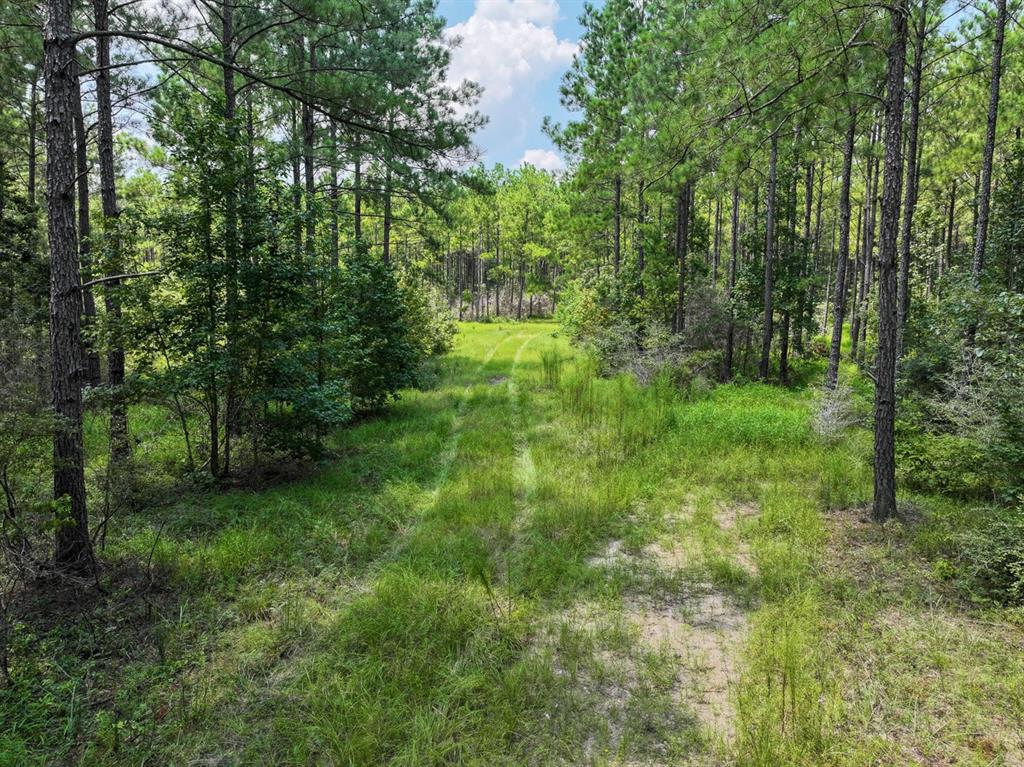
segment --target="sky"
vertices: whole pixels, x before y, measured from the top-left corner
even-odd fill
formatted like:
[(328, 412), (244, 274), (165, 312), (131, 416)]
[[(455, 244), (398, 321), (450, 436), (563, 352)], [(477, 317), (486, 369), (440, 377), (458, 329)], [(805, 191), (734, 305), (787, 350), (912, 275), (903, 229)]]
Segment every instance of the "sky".
[(541, 129), (543, 118), (550, 115), (556, 122), (563, 122), (569, 117), (559, 102), (559, 86), (563, 72), (568, 68), (577, 49), (581, 29), (577, 19), (582, 12), (583, 0), (439, 0), (438, 13), (447, 20), (447, 32), (463, 40), (453, 53), (449, 79), (456, 83), (469, 78), (485, 88), (477, 109), (489, 117), (489, 123), (476, 134), (476, 143), (487, 166), (499, 163), (514, 167), (526, 162), (543, 169), (556, 170), (564, 167), (564, 161)]

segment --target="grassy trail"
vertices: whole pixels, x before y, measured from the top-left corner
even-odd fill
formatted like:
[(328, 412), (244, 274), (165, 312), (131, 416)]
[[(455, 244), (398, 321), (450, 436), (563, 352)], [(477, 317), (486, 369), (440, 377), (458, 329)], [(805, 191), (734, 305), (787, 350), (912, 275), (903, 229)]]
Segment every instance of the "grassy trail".
[(163, 588), (147, 602), (156, 628), (124, 633), (124, 647), (92, 666), (89, 699), (106, 701), (92, 720), (73, 703), (79, 683), (3, 699), (3, 712), (18, 711), (4, 745), (24, 744), (22, 763), (50, 764), (57, 743), (67, 763), (218, 765), (705, 765), (1018, 764), (1023, 668), (1019, 631), (980, 629), (982, 616), (965, 614), (916, 554), (910, 532), (861, 525), (854, 510), (870, 490), (865, 433), (825, 447), (810, 432), (813, 392), (747, 384), (681, 394), (663, 382), (642, 388), (626, 378), (604, 379), (546, 323), (466, 325), (432, 388), (406, 394), (388, 415), (340, 432), (334, 446), (340, 457), (311, 476), (260, 492), (237, 491), (206, 496), (125, 520), (126, 531), (109, 545), (108, 557), (149, 561)]

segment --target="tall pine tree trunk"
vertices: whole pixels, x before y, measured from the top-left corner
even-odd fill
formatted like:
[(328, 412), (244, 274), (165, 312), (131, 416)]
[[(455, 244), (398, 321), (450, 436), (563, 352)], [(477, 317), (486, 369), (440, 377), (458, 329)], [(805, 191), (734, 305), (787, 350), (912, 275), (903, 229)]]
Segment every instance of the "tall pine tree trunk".
[(826, 380), (826, 386), (830, 389), (835, 389), (837, 382), (843, 332), (843, 324), (845, 313), (846, 285), (846, 271), (849, 258), (851, 213), (850, 197), (856, 126), (856, 110), (851, 107), (843, 151), (843, 166), (839, 202), (839, 250), (836, 262), (836, 276), (835, 280), (833, 326)]
[[(230, 157), (225, 156), (222, 171), (225, 175), (224, 184), (224, 253), (226, 264), (226, 304), (225, 308), (227, 373), (224, 419), (223, 462), (220, 468), (223, 476), (230, 475), (232, 456), (232, 439), (241, 433), (239, 393), (239, 361), (236, 357), (239, 328), (238, 287), (238, 227), (237, 194), (235, 186), (235, 167)], [(236, 114), (237, 102), (233, 65), (235, 56), (234, 13), (233, 0), (224, 0), (221, 6), (222, 46), (225, 64), (222, 68), (222, 77), (224, 100), (224, 126), (228, 149), (233, 149), (237, 144)]]
[[(1002, 53), (1007, 15), (1006, 0), (996, 0), (997, 17), (996, 17), (990, 80), (990, 88), (985, 140), (977, 201), (977, 219), (972, 268), (972, 281), (975, 287), (980, 287), (983, 269), (989, 219), (994, 149), (996, 134), (1002, 67)], [(972, 325), (971, 340), (973, 345), (974, 328)]]
[(917, 202), (918, 188), (918, 141), (924, 46), (927, 29), (928, 0), (922, 0), (915, 36), (914, 59), (911, 76), (910, 108), (907, 129), (907, 178), (900, 246), (898, 292), (897, 360), (902, 356), (904, 331), (910, 308), (910, 270), (913, 218)]
[(887, 50), (884, 159), (878, 282), (879, 292), (878, 347), (875, 370), (874, 488), (873, 517), (876, 521), (884, 521), (896, 515), (895, 458), (895, 388), (898, 297), (897, 288), (897, 240), (899, 227), (903, 162), (901, 157), (904, 89), (905, 56), (908, 10), (905, 0), (890, 8), (892, 39)]
[[(74, 129), (75, 133), (78, 215), (78, 240), (80, 259), (80, 267), (83, 283), (89, 282), (93, 278), (92, 260), (88, 160), (86, 129), (81, 101), (80, 78), (76, 74), (75, 81), (76, 92), (75, 97), (76, 112)], [(90, 338), (83, 336), (83, 351), (86, 365), (83, 383), (93, 387), (99, 386), (101, 382), (101, 368), (99, 355), (94, 349)], [(96, 325), (96, 308), (95, 299), (91, 287), (83, 287), (83, 330)]]
[[(97, 143), (100, 177), (100, 190), (103, 219), (105, 270), (109, 276), (124, 272), (120, 236), (117, 230), (120, 211), (117, 202), (113, 136), (113, 125), (110, 74), (110, 37), (100, 34), (96, 40), (97, 71), (96, 78), (97, 125)], [(109, 349), (107, 353), (108, 381), (111, 391), (109, 440), (111, 461), (115, 463), (125, 461), (130, 455), (127, 408), (123, 390), (125, 381), (125, 353), (120, 331), (121, 309), (118, 279), (105, 282), (104, 301), (108, 322), (113, 328)], [(95, 27), (102, 32), (109, 30), (109, 14), (107, 0), (94, 0)]]
[(80, 573), (92, 572), (94, 567), (87, 515), (84, 463), (81, 381), (82, 374), (80, 269), (75, 220), (75, 155), (74, 124), (76, 83), (75, 46), (72, 34), (72, 0), (47, 0), (44, 30), (44, 79), (45, 95), (47, 224), (50, 250), (50, 302), (49, 306), (52, 404), (56, 419), (53, 436), (53, 472), (56, 521), (55, 530), (55, 563), (59, 568)]

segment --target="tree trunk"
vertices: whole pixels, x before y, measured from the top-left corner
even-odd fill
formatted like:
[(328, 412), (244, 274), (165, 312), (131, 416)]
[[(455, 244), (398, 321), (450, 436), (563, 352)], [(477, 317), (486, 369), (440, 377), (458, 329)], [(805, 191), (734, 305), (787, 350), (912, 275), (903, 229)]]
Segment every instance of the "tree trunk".
[(918, 139), (924, 47), (927, 29), (928, 0), (922, 0), (915, 37), (914, 62), (911, 73), (910, 107), (907, 130), (907, 178), (900, 247), (898, 290), (897, 361), (902, 355), (904, 330), (909, 313), (910, 303), (910, 270), (913, 218), (917, 202), (918, 186)]
[(637, 223), (636, 236), (637, 258), (638, 280), (638, 294), (642, 299), (645, 293), (644, 278), (645, 268), (646, 270), (643, 229), (645, 220), (644, 180), (640, 179), (638, 187), (637, 198)]
[(773, 310), (774, 246), (778, 145), (777, 134), (772, 134), (771, 142), (768, 190), (766, 204), (766, 235), (764, 261), (764, 287), (763, 296), (764, 306), (761, 355), (759, 365), (759, 379), (767, 380), (770, 368), (770, 355), (773, 332)]
[(788, 380), (789, 368), (788, 369), (790, 327), (791, 325), (791, 314), (788, 308), (783, 313), (783, 318), (780, 330), (780, 345), (779, 376), (781, 384), (788, 384)]
[(34, 73), (30, 84), (29, 97), (28, 145), (28, 168), (27, 191), (28, 201), (31, 207), (35, 208), (37, 200), (36, 184), (37, 180), (37, 140), (38, 118), (38, 99), (37, 86), (38, 76)]
[(717, 286), (718, 275), (720, 262), (720, 245), (722, 221), (721, 220), (721, 199), (717, 196), (715, 200), (714, 217), (713, 258), (712, 271), (712, 283)]
[(948, 220), (945, 255), (944, 262), (940, 263), (938, 277), (941, 281), (943, 274), (943, 265), (946, 269), (950, 268), (952, 261), (953, 244), (957, 181), (955, 177), (952, 181), (950, 195), (948, 214)]
[(989, 102), (979, 190), (977, 201), (977, 221), (972, 268), (972, 282), (976, 288), (980, 286), (983, 269), (988, 228), (994, 149), (996, 134), (1002, 67), (1002, 53), (1007, 15), (1006, 0), (996, 0), (997, 14), (991, 68)]
[(674, 321), (674, 331), (681, 334), (685, 329), (685, 311), (686, 279), (688, 255), (688, 240), (691, 187), (687, 181), (677, 193), (676, 218), (675, 254), (677, 266), (677, 288), (676, 309)]
[[(315, 264), (316, 252), (315, 171), (314, 145), (315, 137), (315, 127), (313, 111), (310, 103), (304, 103), (302, 111), (303, 135), (303, 159), (305, 203), (305, 246), (306, 256), (311, 267)], [(315, 76), (316, 66), (316, 52), (315, 45), (310, 40), (309, 47), (309, 55), (310, 77)]]
[(298, 262), (302, 253), (302, 200), (300, 144), (298, 125), (298, 116), (296, 104), (290, 103), (290, 121), (291, 125), (290, 148), (293, 232), (292, 232), (294, 257)]
[(836, 262), (833, 327), (826, 380), (826, 386), (831, 390), (836, 389), (843, 331), (843, 323), (845, 311), (846, 287), (845, 283), (847, 263), (849, 259), (851, 211), (850, 196), (856, 125), (856, 109), (850, 108), (849, 117), (843, 152), (843, 166), (839, 202), (839, 250)]
[(621, 185), (622, 187), (621, 177), (617, 175), (614, 180), (614, 199), (613, 222), (613, 244), (614, 266), (614, 273), (616, 277), (618, 276), (621, 262)]
[(339, 191), (337, 161), (338, 156), (337, 143), (337, 130), (336, 123), (331, 119), (329, 128), (330, 132), (331, 155), (330, 160), (330, 204), (331, 220), (330, 224), (331, 242), (330, 257), (332, 270), (337, 270), (339, 263), (340, 236), (339, 231)]
[[(108, 275), (123, 274), (122, 250), (118, 228), (119, 210), (116, 193), (110, 72), (110, 38), (100, 34), (96, 40), (97, 71), (96, 78), (97, 122), (97, 142), (100, 176), (100, 188), (104, 236), (105, 270)], [(109, 438), (111, 462), (118, 463), (127, 460), (130, 455), (127, 409), (123, 390), (125, 381), (125, 353), (120, 331), (121, 311), (119, 292), (120, 280), (111, 280), (104, 284), (104, 301), (108, 322), (112, 327), (110, 346), (107, 354), (108, 382), (111, 390)], [(100, 33), (109, 29), (108, 0), (94, 0), (95, 26)]]
[(732, 194), (731, 235), (731, 248), (727, 287), (727, 294), (729, 318), (728, 322), (724, 363), (724, 378), (730, 381), (733, 375), (733, 356), (735, 337), (735, 312), (733, 304), (733, 295), (736, 277), (739, 239), (739, 217), (740, 195), (738, 184), (733, 187)]
[[(222, 170), (225, 174), (224, 211), (224, 252), (226, 264), (226, 300), (225, 304), (227, 375), (225, 395), (223, 455), (223, 462), (220, 468), (223, 476), (229, 475), (231, 470), (232, 438), (240, 434), (240, 404), (238, 400), (238, 361), (235, 357), (238, 334), (238, 222), (234, 164), (226, 158), (226, 165)], [(225, 64), (222, 68), (222, 78), (224, 97), (224, 124), (228, 147), (233, 147), (237, 145), (235, 72), (233, 68), (235, 53), (235, 41), (233, 20), (233, 0), (224, 0), (221, 7), (222, 35), (222, 46)]]
[(881, 228), (879, 252), (879, 306), (878, 347), (875, 375), (874, 491), (873, 518), (877, 521), (884, 521), (896, 515), (895, 460), (894, 446), (897, 313), (897, 241), (899, 225), (903, 162), (901, 157), (905, 58), (908, 8), (905, 0), (890, 9), (892, 37), (887, 53), (884, 176), (881, 209)]
[(390, 243), (392, 224), (392, 179), (390, 166), (385, 173), (385, 181), (383, 207), (383, 233), (382, 237), (383, 247), (383, 259), (385, 263), (390, 263)]
[[(92, 260), (87, 140), (80, 90), (80, 79), (76, 61), (75, 92), (75, 120), (76, 166), (78, 202), (78, 240), (81, 272), (83, 283), (90, 281), (93, 277)], [(83, 340), (83, 351), (86, 365), (84, 383), (95, 388), (101, 384), (101, 368), (99, 355), (94, 349), (90, 338), (86, 337)], [(83, 328), (95, 327), (96, 317), (96, 306), (93, 292), (90, 286), (83, 289)]]
[(357, 243), (362, 239), (362, 191), (361, 187), (362, 183), (361, 154), (357, 153), (355, 158), (354, 173), (354, 236)]
[(76, 80), (75, 51), (71, 28), (72, 0), (47, 0), (44, 33), (44, 77), (47, 163), (46, 168), (47, 219), (50, 252), (50, 302), (49, 306), (52, 404), (56, 420), (53, 436), (53, 474), (56, 517), (55, 536), (55, 563), (60, 568), (80, 573), (89, 573), (95, 570), (88, 526), (82, 429), (83, 421), (81, 387), (82, 372), (80, 275), (75, 220), (75, 150), (74, 129)]

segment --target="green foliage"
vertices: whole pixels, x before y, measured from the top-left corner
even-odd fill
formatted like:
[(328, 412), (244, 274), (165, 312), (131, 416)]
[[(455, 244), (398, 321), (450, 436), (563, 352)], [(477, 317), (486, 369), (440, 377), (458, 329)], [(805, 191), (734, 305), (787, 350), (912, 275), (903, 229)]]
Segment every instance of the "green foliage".
[(1024, 497), (1017, 499), (1017, 503), (1003, 508), (980, 509), (976, 511), (980, 518), (957, 537), (957, 576), (966, 590), (975, 597), (1001, 604), (1024, 605)]
[(340, 337), (332, 364), (348, 382), (356, 411), (368, 412), (378, 410), (402, 390), (416, 385), (421, 351), (424, 346), (424, 336), (416, 337), (412, 325), (415, 315), (408, 311), (404, 295), (392, 267), (371, 255), (365, 247), (358, 247), (345, 262), (337, 278), (336, 289), (333, 296), (332, 320)]
[(400, 282), (408, 327), (420, 355), (424, 357), (441, 355), (451, 350), (458, 330), (458, 326), (451, 310), (439, 289), (429, 283), (416, 281), (403, 273)]

